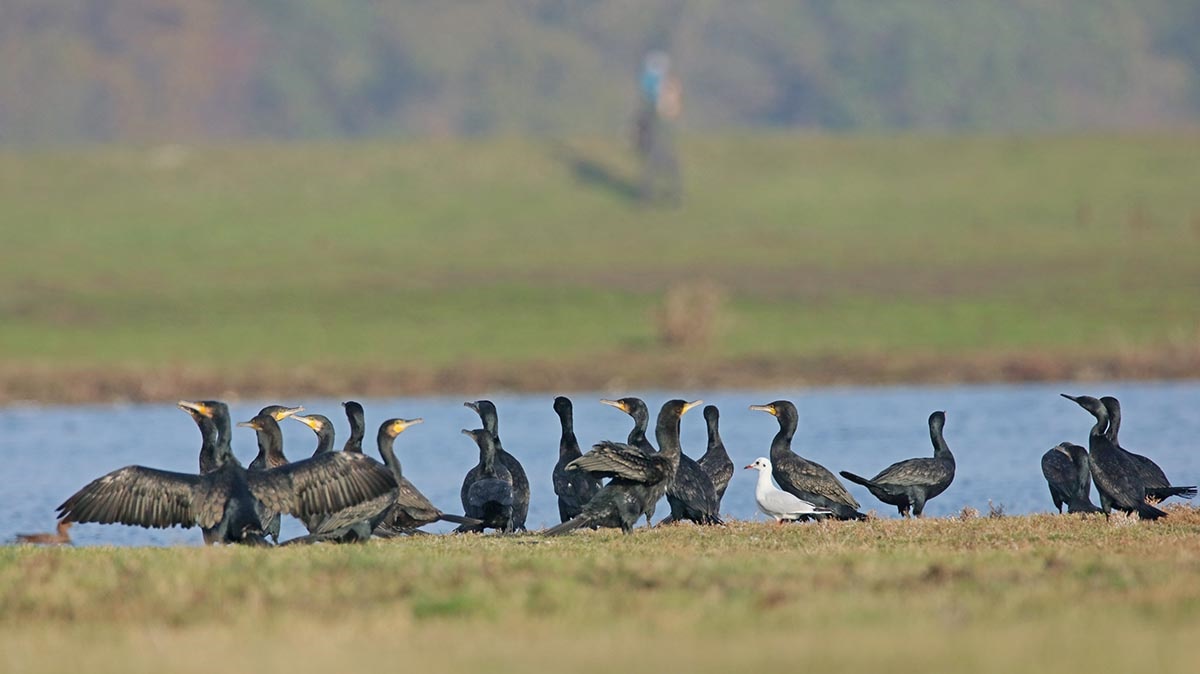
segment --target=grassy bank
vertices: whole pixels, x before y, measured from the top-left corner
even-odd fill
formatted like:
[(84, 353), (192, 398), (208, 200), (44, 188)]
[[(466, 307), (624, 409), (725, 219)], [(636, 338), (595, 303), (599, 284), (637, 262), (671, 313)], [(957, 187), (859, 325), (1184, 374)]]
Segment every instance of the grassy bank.
[[(690, 139), (682, 148), (688, 194), (680, 209), (645, 209), (629, 199), (636, 171), (622, 148), (605, 142), (486, 141), (84, 150), (60, 153), (0, 154), (0, 202), (5, 203), (5, 245), (0, 248), (0, 398), (65, 399), (174, 397), (212, 381), (268, 382), (279, 388), (331, 377), (338, 389), (366, 381), (384, 391), (412, 391), (409, 380), (435, 391), (467, 386), (566, 387), (575, 379), (678, 385), (674, 360), (732, 372), (780, 369), (788, 381), (835, 379), (820, 364), (839, 360), (855, 382), (919, 378), (936, 355), (950, 363), (924, 378), (972, 378), (972, 372), (1001, 371), (1000, 378), (1200, 374), (1200, 309), (1194, 299), (1200, 276), (1200, 135), (1177, 136), (1026, 138), (892, 138), (756, 135)], [(658, 313), (666, 291), (699, 283), (716, 298), (711, 317), (698, 329), (709, 338), (684, 349), (663, 343)]]
[(58, 671), (86, 664), (90, 672), (201, 671), (217, 660), (277, 670), (396, 665), (427, 671), (458, 671), (490, 664), (489, 671), (520, 671), (558, 661), (580, 671), (728, 670), (753, 664), (857, 672), (887, 664), (890, 671), (1052, 672), (1072, 668), (1187, 667), (1200, 618), (1200, 514), (1178, 506), (1160, 523), (1044, 516), (778, 526), (738, 523), (727, 529), (678, 528), (635, 533), (583, 533), (551, 540), (534, 537), (428, 537), (356, 547), (268, 550), (228, 549), (0, 549), (0, 661), (8, 671)]

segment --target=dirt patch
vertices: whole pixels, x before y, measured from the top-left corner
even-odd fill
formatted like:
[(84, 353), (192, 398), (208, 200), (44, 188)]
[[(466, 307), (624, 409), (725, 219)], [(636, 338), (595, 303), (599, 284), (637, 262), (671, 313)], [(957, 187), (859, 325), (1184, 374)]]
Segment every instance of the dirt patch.
[(898, 355), (878, 354), (780, 359), (768, 357), (716, 358), (700, 353), (603, 353), (587, 359), (517, 363), (463, 362), (453, 366), (396, 368), (368, 367), (255, 368), (253, 372), (184, 366), (150, 367), (88, 367), (0, 363), (0, 405), (23, 402), (68, 403), (171, 401), (191, 397), (245, 398), (368, 397), (509, 391), (526, 392), (618, 391), (631, 389), (772, 388), (842, 385), (935, 384), (1001, 382), (1131, 380), (1200, 378), (1200, 347), (1173, 346), (1106, 354), (1035, 352), (947, 355), (931, 353)]

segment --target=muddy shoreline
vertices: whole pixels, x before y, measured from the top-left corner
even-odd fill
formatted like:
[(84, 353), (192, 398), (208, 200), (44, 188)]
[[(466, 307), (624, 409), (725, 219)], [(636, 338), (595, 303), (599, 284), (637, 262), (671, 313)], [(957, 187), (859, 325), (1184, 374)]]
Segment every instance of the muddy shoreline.
[(862, 355), (775, 359), (762, 357), (718, 358), (700, 353), (651, 356), (647, 354), (607, 354), (580, 360), (510, 364), (465, 362), (454, 366), (421, 368), (358, 367), (309, 365), (293, 368), (277, 367), (223, 371), (180, 364), (161, 367), (0, 364), (0, 405), (172, 401), (182, 398), (260, 399), (365, 398), (426, 395), (513, 392), (568, 393), (578, 391), (616, 392), (639, 389), (684, 390), (706, 388), (785, 388), (850, 385), (934, 384), (1055, 381), (1174, 380), (1200, 378), (1200, 346), (1133, 350), (1115, 354), (1009, 353), (977, 355)]

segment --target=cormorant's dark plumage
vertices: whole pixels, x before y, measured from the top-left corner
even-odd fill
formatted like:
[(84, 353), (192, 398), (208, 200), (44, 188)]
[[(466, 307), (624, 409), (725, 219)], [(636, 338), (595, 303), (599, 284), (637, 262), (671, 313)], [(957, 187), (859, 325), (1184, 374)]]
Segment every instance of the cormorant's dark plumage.
[(953, 481), (955, 470), (955, 460), (943, 436), (945, 412), (935, 411), (929, 416), (928, 425), (934, 452), (933, 458), (914, 458), (894, 463), (869, 480), (847, 471), (839, 472), (843, 477), (865, 487), (882, 502), (896, 506), (900, 514), (907, 517), (910, 511), (916, 517), (922, 516), (925, 503), (943, 492)]
[(482, 531), (486, 528), (498, 529), (507, 532), (515, 531), (515, 500), (512, 473), (498, 458), (499, 450), (495, 447), (494, 435), (487, 429), (468, 430), (463, 428), (462, 433), (471, 437), (476, 443), (480, 452), (480, 464), (470, 471), (477, 476), (469, 484), (465, 484), (464, 505), (466, 516), (481, 521), (479, 525), (464, 525), (459, 527), (458, 531)]
[(362, 443), (365, 436), (365, 414), (362, 405), (355, 401), (347, 401), (342, 403), (346, 414), (350, 429), (350, 434), (343, 448), (344, 452), (363, 454)]
[[(290, 463), (282, 451), (282, 433), (270, 433), (266, 428), (260, 429), (251, 422), (241, 422), (237, 426), (255, 428), (259, 450), (257, 455), (248, 468), (252, 471), (261, 471), (281, 467)], [(273, 542), (278, 543), (281, 526), (281, 514), (276, 511), (267, 511), (260, 507), (259, 515), (264, 527), (264, 533), (272, 538)], [(291, 408), (278, 405), (270, 405), (261, 409), (257, 416), (269, 416), (278, 422), (303, 410), (302, 406)]]
[(565, 466), (582, 455), (573, 428), (573, 409), (571, 401), (564, 396), (555, 397), (553, 407), (560, 419), (561, 431), (558, 459), (553, 470), (552, 479), (555, 493), (557, 497), (561, 522), (565, 522), (579, 515), (584, 505), (599, 492), (601, 485), (600, 481), (581, 471), (567, 471)]
[[(204, 537), (207, 543), (265, 543), (257, 506), (260, 501), (272, 512), (287, 512), (302, 520), (317, 514), (335, 512), (396, 489), (393, 477), (385, 467), (369, 458), (332, 453), (264, 471), (248, 471), (230, 455), (217, 469), (202, 475), (166, 471), (131, 465), (96, 479), (68, 498), (58, 509), (60, 520), (71, 522), (117, 523), (153, 528), (201, 526), (213, 533)], [(195, 419), (207, 444), (218, 445), (218, 429), (212, 418), (199, 410), (181, 405)], [(278, 434), (278, 423), (268, 414), (255, 417), (256, 426), (272, 425)]]
[[(648, 456), (655, 455), (657, 451), (647, 438), (646, 434), (650, 419), (648, 407), (644, 401), (635, 397), (626, 397), (616, 400), (602, 399), (600, 403), (614, 407), (628, 414), (634, 420), (634, 425), (628, 435), (626, 444), (638, 449)], [(646, 513), (646, 525), (651, 526), (657, 503), (649, 503)]]
[(680, 400), (671, 400), (664, 404), (657, 421), (656, 436), (662, 451), (653, 454), (625, 443), (600, 442), (590, 451), (568, 465), (568, 470), (583, 470), (598, 478), (612, 478), (584, 507), (580, 515), (545, 531), (546, 536), (562, 534), (582, 526), (620, 528), (628, 534), (648, 508), (664, 495), (678, 468), (681, 449), (679, 442), (681, 416), (702, 401), (690, 403)]
[[(525, 470), (515, 456), (505, 450), (498, 434), (498, 414), (494, 404), (486, 399), (474, 402), (467, 402), (463, 405), (473, 410), (479, 415), (483, 428), (491, 433), (496, 451), (497, 462), (505, 468), (511, 476), (513, 499), (513, 530), (525, 531), (530, 499), (530, 486)], [(467, 493), (470, 483), (474, 481), (481, 466), (477, 466), (465, 477), (460, 495), (463, 502), (464, 510), (467, 510)]]
[(1105, 436), (1108, 420), (1108, 413), (1102, 401), (1090, 396), (1072, 396), (1061, 394), (1065, 398), (1073, 401), (1093, 415), (1096, 421), (1089, 434), (1090, 465), (1092, 478), (1100, 497), (1100, 506), (1107, 515), (1114, 507), (1128, 513), (1136, 511), (1141, 519), (1156, 519), (1167, 514), (1145, 502), (1145, 490), (1131, 460)]
[(1121, 420), (1121, 408), (1118, 400), (1111, 396), (1105, 396), (1100, 399), (1108, 414), (1108, 427), (1105, 433), (1106, 438), (1120, 451), (1131, 460), (1133, 469), (1145, 488), (1147, 499), (1153, 503), (1158, 503), (1172, 496), (1177, 496), (1187, 499), (1193, 498), (1197, 492), (1197, 486), (1172, 486), (1161, 468), (1148, 457), (1128, 451), (1121, 446), (1118, 438)]
[(1063, 505), (1067, 505), (1069, 513), (1078, 513), (1101, 512), (1090, 500), (1091, 477), (1089, 457), (1085, 448), (1068, 442), (1064, 442), (1046, 452), (1041, 459), (1042, 472), (1047, 481), (1052, 499), (1057, 509), (1061, 514)]
[(330, 419), (323, 415), (318, 414), (308, 415), (297, 415), (290, 417), (296, 421), (301, 422), (313, 430), (317, 438), (317, 445), (313, 453), (314, 456), (333, 451), (333, 445), (335, 441), (335, 429)]
[(768, 404), (751, 406), (750, 410), (767, 412), (777, 418), (780, 429), (772, 441), (769, 458), (772, 465), (772, 476), (782, 489), (816, 506), (831, 510), (836, 518), (844, 520), (866, 518), (865, 514), (858, 512), (859, 504), (838, 479), (828, 470), (819, 464), (800, 457), (790, 448), (798, 423), (798, 413), (794, 404), (785, 400), (779, 400)]
[(381, 456), (393, 475), (398, 485), (396, 497), (373, 527), (376, 535), (388, 537), (412, 532), (419, 527), (441, 520), (471, 526), (483, 524), (479, 520), (445, 513), (439, 509), (410, 481), (403, 475), (401, 463), (393, 447), (397, 436), (412, 425), (423, 423), (421, 418), (408, 420), (396, 418), (385, 421), (380, 427), (377, 437), (377, 446)]
[(708, 439), (706, 452), (697, 462), (710, 478), (716, 491), (718, 506), (734, 473), (734, 465), (727, 452), (719, 433), (719, 409), (715, 406), (709, 405), (704, 408), (703, 412), (707, 427), (707, 435)]

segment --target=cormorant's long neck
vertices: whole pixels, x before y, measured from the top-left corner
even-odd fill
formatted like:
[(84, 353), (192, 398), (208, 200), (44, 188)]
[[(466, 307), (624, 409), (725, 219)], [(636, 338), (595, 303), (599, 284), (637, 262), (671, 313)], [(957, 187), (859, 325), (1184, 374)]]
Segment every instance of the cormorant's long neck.
[(202, 444), (199, 456), (200, 472), (215, 470), (222, 465), (222, 456), (218, 450), (218, 435), (214, 424), (211, 419), (201, 418), (196, 420), (202, 436)]
[(682, 451), (680, 443), (681, 416), (677, 414), (660, 414), (656, 426), (656, 437), (659, 447), (659, 453), (667, 456), (670, 461), (677, 465)]
[(1108, 423), (1107, 412), (1102, 409), (1093, 412), (1096, 422), (1090, 431), (1089, 436), (1089, 450), (1094, 451), (1098, 446), (1111, 445), (1106, 434), (1106, 430)]
[(395, 437), (381, 428), (377, 437), (377, 444), (378, 450), (385, 464), (391, 471), (398, 482), (403, 476), (401, 464), (394, 451), (394, 445)]
[(706, 453), (714, 453), (719, 456), (723, 454), (727, 455), (727, 453), (720, 436), (719, 427), (719, 421), (715, 418), (706, 418), (708, 429), (708, 443)]
[(641, 447), (649, 445), (646, 435), (648, 429), (649, 419), (648, 411), (643, 408), (639, 408), (635, 407), (630, 413), (634, 421), (634, 427), (630, 432), (627, 440), (628, 444), (637, 447)]
[(943, 428), (941, 424), (930, 424), (930, 436), (934, 449), (934, 458), (954, 462), (954, 457), (943, 436)]
[(227, 411), (218, 409), (211, 418), (217, 434), (213, 456), (219, 466), (231, 460), (236, 461), (231, 448), (231, 419)]
[(365, 423), (361, 418), (349, 417), (351, 428), (350, 436), (344, 446), (343, 451), (353, 453), (363, 453), (362, 444), (365, 434)]
[(498, 450), (502, 448), (502, 443), (498, 434), (498, 416), (494, 410), (490, 409), (482, 415), (482, 423), (485, 430), (491, 435), (494, 446), (494, 450)]
[(479, 438), (481, 474), (487, 477), (495, 477), (495, 469), (496, 447), (490, 432), (486, 432), (483, 437)]
[(793, 454), (791, 447), (792, 441), (799, 421), (793, 415), (784, 413), (778, 416), (780, 429), (773, 439), (770, 450), (770, 458), (773, 464), (777, 462), (779, 458)]
[(1119, 446), (1118, 434), (1121, 421), (1121, 416), (1119, 408), (1115, 407), (1108, 408), (1108, 427), (1105, 433), (1107, 439), (1115, 446)]
[(283, 454), (282, 449), (282, 433), (277, 424), (267, 426), (262, 429), (256, 429), (256, 433), (259, 449), (259, 456), (266, 458), (268, 468), (274, 463), (286, 463), (286, 458)]
[(317, 433), (317, 446), (313, 454), (315, 456), (332, 451), (335, 438), (333, 428), (325, 424)]
[(573, 411), (570, 409), (563, 409), (559, 414), (562, 431), (560, 439), (559, 455), (560, 459), (571, 460), (581, 456), (581, 452), (573, 428)]

